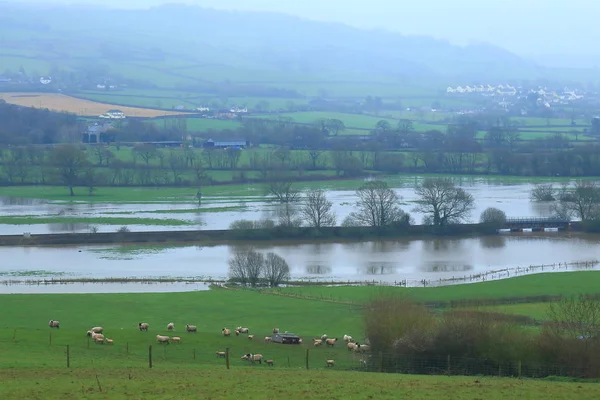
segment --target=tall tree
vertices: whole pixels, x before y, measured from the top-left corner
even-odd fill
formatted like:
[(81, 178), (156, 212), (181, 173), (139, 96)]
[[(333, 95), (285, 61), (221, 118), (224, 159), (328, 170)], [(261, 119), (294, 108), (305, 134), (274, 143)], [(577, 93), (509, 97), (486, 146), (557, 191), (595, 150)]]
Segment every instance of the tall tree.
[(595, 182), (585, 181), (577, 181), (574, 188), (572, 190), (568, 190), (565, 195), (561, 196), (561, 205), (567, 213), (568, 215), (577, 217), (582, 221), (591, 220), (600, 218), (600, 188)]
[(336, 222), (336, 216), (332, 209), (333, 204), (331, 201), (327, 200), (325, 191), (321, 189), (315, 189), (308, 192), (305, 197), (304, 202), (301, 208), (301, 213), (304, 219), (310, 227), (319, 228), (329, 226), (335, 226)]
[(65, 145), (56, 146), (51, 153), (51, 159), (53, 164), (57, 169), (58, 174), (63, 183), (68, 187), (70, 196), (75, 196), (73, 188), (78, 182), (80, 178), (80, 174), (85, 171), (88, 164), (87, 154), (78, 147), (74, 145), (67, 144)]
[(474, 207), (474, 200), (472, 195), (468, 193), (463, 189), (456, 186), (452, 180), (447, 178), (428, 178), (414, 190), (418, 196), (417, 205), (413, 211), (423, 213), (428, 220), (435, 226), (444, 226), (450, 224), (459, 223), (469, 218), (470, 214)]
[(359, 199), (356, 210), (350, 214), (344, 222), (344, 225), (365, 226), (380, 228), (395, 225), (406, 225), (410, 224), (410, 216), (400, 208), (398, 204), (401, 198), (397, 195), (395, 191), (389, 188), (385, 182), (381, 181), (369, 181), (362, 186), (355, 192)]
[(264, 256), (261, 254), (250, 248), (243, 248), (235, 251), (235, 254), (229, 260), (229, 272), (230, 278), (234, 279), (245, 285), (249, 284), (253, 287), (257, 285), (264, 270)]
[(271, 287), (276, 287), (290, 279), (290, 268), (286, 261), (286, 260), (274, 253), (271, 252), (267, 254), (264, 263), (264, 267), (263, 272), (264, 278)]

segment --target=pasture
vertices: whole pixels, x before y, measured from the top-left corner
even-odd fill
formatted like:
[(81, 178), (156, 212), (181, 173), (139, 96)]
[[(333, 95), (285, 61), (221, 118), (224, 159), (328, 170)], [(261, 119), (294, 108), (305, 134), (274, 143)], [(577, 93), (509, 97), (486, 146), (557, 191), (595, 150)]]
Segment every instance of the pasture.
[(118, 109), (124, 112), (126, 116), (151, 118), (156, 117), (174, 115), (181, 115), (181, 113), (170, 111), (166, 111), (147, 109), (132, 107), (127, 107), (98, 103), (93, 101), (76, 98), (61, 94), (49, 93), (0, 93), (0, 99), (5, 101), (11, 104), (15, 104), (20, 106), (47, 109), (58, 112), (66, 112), (75, 114), (81, 116), (89, 116), (96, 117), (112, 109)]

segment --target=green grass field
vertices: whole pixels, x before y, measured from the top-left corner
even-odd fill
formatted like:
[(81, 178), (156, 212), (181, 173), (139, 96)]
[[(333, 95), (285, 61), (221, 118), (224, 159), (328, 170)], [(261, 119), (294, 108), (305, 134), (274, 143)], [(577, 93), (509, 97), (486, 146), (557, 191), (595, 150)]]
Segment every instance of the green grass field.
[(295, 371), (244, 366), (230, 370), (196, 367), (172, 369), (163, 369), (158, 366), (153, 369), (129, 369), (120, 367), (100, 369), (89, 368), (72, 370), (53, 368), (35, 369), (0, 369), (0, 398), (5, 399), (43, 398), (50, 400), (77, 399), (104, 399), (119, 400), (144, 398), (160, 400), (183, 399), (220, 399), (227, 400), (235, 398), (263, 400), (268, 399), (302, 400), (309, 399), (345, 400), (382, 399), (409, 399), (413, 400), (436, 399), (468, 400), (475, 399), (497, 400), (512, 399), (568, 400), (573, 399), (597, 399), (600, 395), (600, 384), (488, 378), (429, 376), (413, 376), (390, 374), (373, 374), (332, 371)]

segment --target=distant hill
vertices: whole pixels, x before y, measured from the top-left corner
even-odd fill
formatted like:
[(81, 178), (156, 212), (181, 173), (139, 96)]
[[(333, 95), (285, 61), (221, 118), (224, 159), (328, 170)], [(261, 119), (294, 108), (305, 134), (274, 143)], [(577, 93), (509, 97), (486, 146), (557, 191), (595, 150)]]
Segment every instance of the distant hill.
[(231, 12), (180, 5), (169, 5), (146, 10), (117, 10), (98, 7), (66, 6), (24, 6), (0, 3), (0, 74), (5, 70), (17, 70), (22, 66), (43, 75), (51, 73), (52, 68), (88, 68), (152, 82), (161, 88), (212, 82), (259, 83), (285, 87), (286, 84), (337, 82), (434, 82), (439, 87), (449, 84), (549, 77), (552, 72), (493, 45), (454, 46), (446, 42), (426, 37), (408, 37), (384, 31), (366, 31), (340, 24), (309, 21), (290, 16), (271, 13)]

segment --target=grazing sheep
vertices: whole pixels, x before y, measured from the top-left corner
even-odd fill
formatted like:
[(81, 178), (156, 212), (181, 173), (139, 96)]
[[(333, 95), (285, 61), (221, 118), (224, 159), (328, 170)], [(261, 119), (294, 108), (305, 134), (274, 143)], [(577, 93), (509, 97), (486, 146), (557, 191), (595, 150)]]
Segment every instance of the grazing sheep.
[(92, 336), (93, 333), (103, 333), (103, 328), (101, 327), (94, 327), (87, 331), (87, 336)]
[(179, 337), (171, 337), (171, 339), (170, 340), (176, 343), (180, 343), (181, 342), (181, 338)]
[(336, 343), (338, 339), (336, 338), (330, 338), (325, 341), (326, 345), (326, 346), (330, 346), (333, 347)]
[(235, 331), (234, 331), (236, 336), (239, 336), (240, 335), (240, 331), (236, 329)]
[(105, 342), (108, 344), (112, 344), (114, 343), (113, 339), (105, 339)]
[(197, 327), (194, 325), (186, 325), (186, 331), (188, 332), (192, 332), (196, 333), (197, 331)]
[(313, 342), (314, 347), (317, 347), (322, 345), (323, 344), (322, 340), (314, 340), (314, 344)]
[(353, 340), (352, 336), (346, 335), (344, 335), (343, 338), (344, 341), (348, 343), (352, 342)]
[(363, 345), (357, 344), (355, 348), (354, 347), (354, 351), (359, 353), (363, 352), (367, 352), (370, 350), (370, 346), (368, 345)]
[(93, 340), (100, 339), (104, 340), (103, 339), (105, 338), (103, 334), (100, 334), (92, 333), (92, 336), (91, 336)]
[(231, 335), (231, 330), (227, 328), (223, 328), (222, 331), (223, 336), (228, 337)]
[(249, 328), (242, 327), (238, 327), (235, 329), (241, 333), (243, 333), (248, 334), (249, 332)]
[(327, 334), (323, 334), (321, 337), (322, 342), (323, 341), (326, 341), (328, 337)]
[(50, 320), (49, 323), (49, 327), (51, 328), (55, 328), (59, 329), (59, 321), (54, 320)]
[(217, 358), (225, 358), (226, 356), (226, 352), (221, 351), (217, 351), (216, 354)]
[(273, 334), (278, 334), (279, 332), (279, 328), (274, 328), (273, 330)]
[(347, 347), (348, 351), (351, 351), (355, 349), (356, 348), (356, 344), (351, 342), (349, 343), (347, 343)]
[(171, 337), (159, 335), (156, 335), (157, 342), (161, 344), (165, 343), (168, 344), (169, 344), (170, 338)]
[(93, 338), (94, 342), (98, 344), (104, 344), (104, 337), (101, 337), (97, 336)]
[(326, 360), (326, 366), (329, 367), (333, 367), (335, 363), (335, 361), (330, 359), (331, 360)]
[(267, 367), (268, 366), (274, 366), (274, 360), (266, 360)]
[(272, 337), (268, 336), (267, 335), (264, 339), (265, 342), (268, 343), (272, 341)]
[(303, 342), (302, 338), (299, 338), (298, 343), (300, 344), (304, 343)]
[(251, 340), (253, 340), (254, 339), (254, 335), (248, 335), (248, 339)]
[(174, 323), (172, 322), (167, 325), (167, 330), (170, 331), (174, 330)]
[(262, 360), (263, 358), (262, 354), (253, 354), (249, 353), (241, 357), (242, 360), (247, 360), (253, 362), (251, 363), (259, 362), (259, 364), (262, 364)]
[(148, 331), (149, 325), (148, 323), (139, 323), (138, 326), (139, 330), (142, 331)]

